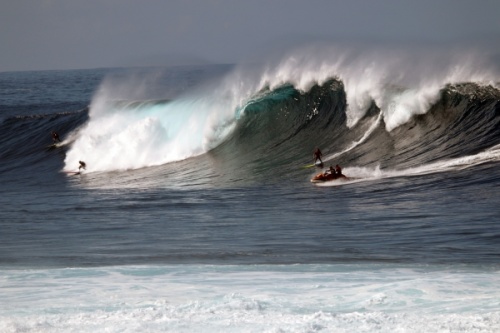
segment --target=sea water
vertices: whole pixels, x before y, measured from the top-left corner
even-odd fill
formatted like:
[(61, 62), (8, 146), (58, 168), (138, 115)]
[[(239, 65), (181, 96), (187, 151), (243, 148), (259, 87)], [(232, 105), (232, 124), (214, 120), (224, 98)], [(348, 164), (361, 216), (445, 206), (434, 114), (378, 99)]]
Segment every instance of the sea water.
[[(349, 64), (324, 60), (320, 74), (311, 63), (300, 72), (290, 70), (287, 58), (270, 70), (221, 66), (0, 73), (0, 195), (0, 332), (500, 332), (500, 249), (499, 92), (492, 80), (497, 72), (471, 69), (470, 62), (462, 63), (464, 78), (437, 71), (428, 81), (441, 83), (428, 96), (413, 76), (388, 87), (377, 72), (363, 82)], [(321, 147), (326, 166), (340, 164), (349, 180), (314, 185), (309, 180), (323, 168), (306, 168), (317, 145)], [(62, 148), (50, 147), (52, 129), (61, 134)], [(87, 161), (87, 169), (76, 175), (68, 172), (78, 171), (78, 160)], [(361, 103), (368, 95), (375, 104), (371, 107)], [(354, 65), (364, 65), (364, 57), (357, 57)], [(381, 60), (373, 57), (366, 67)], [(389, 61), (378, 68), (392, 68)]]

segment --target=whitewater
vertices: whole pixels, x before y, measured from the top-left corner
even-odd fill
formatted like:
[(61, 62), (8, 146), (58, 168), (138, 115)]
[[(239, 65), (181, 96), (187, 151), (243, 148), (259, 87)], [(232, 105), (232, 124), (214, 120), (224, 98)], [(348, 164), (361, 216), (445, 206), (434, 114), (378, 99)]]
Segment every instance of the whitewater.
[[(93, 332), (97, 331), (118, 332), (170, 331), (181, 332), (370, 332), (494, 332), (500, 330), (499, 293), (496, 287), (500, 281), (497, 274), (493, 279), (490, 273), (464, 269), (445, 269), (427, 271), (424, 276), (419, 268), (370, 265), (358, 270), (348, 265), (301, 265), (293, 267), (277, 266), (186, 266), (181, 268), (168, 266), (154, 267), (117, 267), (109, 269), (59, 269), (54, 272), (34, 271), (28, 276), (18, 271), (10, 272), (4, 285), (13, 290), (21, 288), (30, 295), (21, 301), (15, 293), (5, 293), (4, 301), (16, 306), (17, 311), (3, 309), (3, 319), (0, 325), (3, 332), (35, 331), (40, 332)], [(55, 292), (46, 286), (56, 284), (64, 287), (64, 291)], [(39, 308), (45, 308), (46, 314), (38, 314)], [(8, 319), (22, 317), (23, 321)], [(462, 294), (457, 295), (455, 290), (461, 290)]]
[[(500, 220), (500, 99), (498, 63), (486, 53), (451, 50), (363, 50), (316, 46), (293, 50), (258, 63), (150, 68), (118, 68), (0, 73), (0, 332), (30, 332), (500, 332), (499, 258)], [(349, 180), (311, 184), (314, 175), (338, 163)], [(308, 167), (317, 146), (323, 151), (324, 168)], [(57, 131), (63, 142), (53, 144), (50, 131)], [(85, 161), (87, 168), (77, 173), (80, 160)]]

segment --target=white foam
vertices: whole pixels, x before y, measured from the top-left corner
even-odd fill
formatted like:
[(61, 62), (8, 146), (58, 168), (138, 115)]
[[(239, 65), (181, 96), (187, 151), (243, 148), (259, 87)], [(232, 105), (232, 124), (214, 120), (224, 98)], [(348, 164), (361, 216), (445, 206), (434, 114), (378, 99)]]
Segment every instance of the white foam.
[(86, 162), (88, 171), (105, 171), (131, 169), (162, 164), (183, 159), (204, 153), (215, 145), (229, 133), (234, 119), (233, 99), (225, 100), (216, 96), (201, 95), (182, 98), (166, 103), (145, 103), (137, 105), (128, 105), (118, 104), (110, 100), (111, 93), (103, 86), (92, 102), (89, 114), (90, 120), (83, 128), (79, 129), (74, 142), (65, 159), (65, 170), (70, 171), (79, 165), (78, 161), (82, 160)]
[(178, 266), (100, 268), (15, 271), (3, 271), (0, 310), (0, 331), (7, 333), (22, 332), (161, 332), (347, 332), (445, 332), (497, 332), (500, 328), (500, 292), (497, 287), (500, 282), (498, 271), (492, 269), (420, 267), (415, 268), (377, 265), (305, 265), (283, 266)]

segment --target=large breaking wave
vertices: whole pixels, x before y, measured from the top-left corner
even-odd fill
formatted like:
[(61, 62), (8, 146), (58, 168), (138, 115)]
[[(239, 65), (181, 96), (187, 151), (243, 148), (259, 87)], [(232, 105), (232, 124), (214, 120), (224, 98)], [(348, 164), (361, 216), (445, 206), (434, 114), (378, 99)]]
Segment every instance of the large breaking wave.
[[(493, 100), (490, 108), (497, 109), (498, 91), (495, 87), (499, 78), (496, 68), (488, 64), (486, 58), (476, 53), (422, 52), (412, 53), (392, 50), (361, 52), (343, 50), (310, 48), (296, 51), (264, 66), (240, 66), (226, 74), (170, 100), (144, 100), (144, 87), (135, 76), (119, 81), (105, 80), (94, 97), (89, 112), (89, 120), (74, 136), (74, 142), (66, 157), (66, 169), (73, 169), (80, 159), (86, 160), (89, 171), (103, 171), (132, 169), (168, 163), (203, 154), (228, 141), (238, 142), (240, 148), (234, 146), (242, 155), (259, 150), (259, 154), (267, 154), (263, 146), (275, 147), (297, 135), (298, 140), (292, 140), (287, 144), (296, 148), (279, 149), (291, 157), (296, 157), (300, 154), (310, 154), (311, 146), (320, 145), (327, 148), (332, 158), (367, 141), (372, 142), (368, 146), (377, 145), (375, 158), (358, 157), (359, 162), (374, 160), (395, 160), (404, 165), (405, 158), (388, 157), (380, 150), (390, 142), (408, 160), (412, 160), (418, 149), (428, 146), (424, 143), (433, 126), (449, 126), (445, 124), (437, 125), (430, 121), (442, 121), (453, 110), (465, 116), (470, 109), (482, 109), (473, 121), (487, 127), (496, 126), (496, 110), (492, 119), (480, 104), (485, 100)], [(368, 139), (381, 123), (385, 128), (386, 136), (393, 139)], [(441, 133), (441, 140), (470, 140), (462, 133)], [(429, 117), (409, 127), (402, 126), (416, 121), (417, 117), (428, 113)], [(470, 132), (469, 128), (460, 128), (461, 132)], [(403, 147), (405, 142), (412, 142), (410, 147)], [(416, 127), (421, 138), (415, 138)], [(376, 115), (370, 123), (366, 119)], [(467, 150), (459, 147), (461, 153)], [(447, 152), (443, 156), (454, 154)]]

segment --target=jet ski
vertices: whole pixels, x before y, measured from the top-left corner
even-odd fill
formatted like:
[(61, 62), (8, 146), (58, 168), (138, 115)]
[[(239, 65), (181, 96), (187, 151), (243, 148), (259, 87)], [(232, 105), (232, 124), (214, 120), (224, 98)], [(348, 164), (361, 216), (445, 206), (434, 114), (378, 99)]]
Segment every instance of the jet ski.
[(348, 180), (349, 178), (342, 174), (333, 173), (328, 170), (327, 171), (320, 173), (316, 174), (311, 180), (312, 183), (317, 183), (335, 180), (341, 179), (344, 180)]

